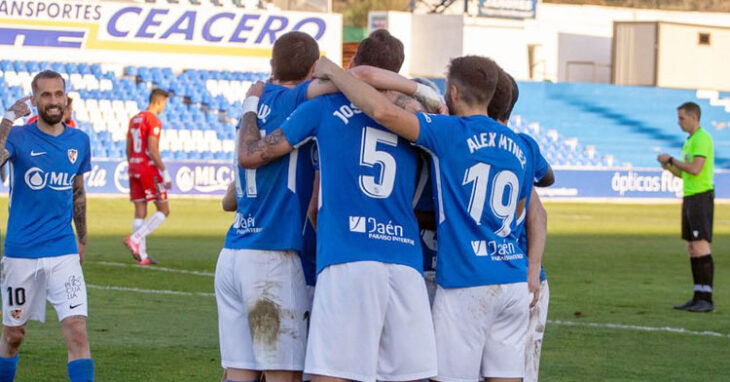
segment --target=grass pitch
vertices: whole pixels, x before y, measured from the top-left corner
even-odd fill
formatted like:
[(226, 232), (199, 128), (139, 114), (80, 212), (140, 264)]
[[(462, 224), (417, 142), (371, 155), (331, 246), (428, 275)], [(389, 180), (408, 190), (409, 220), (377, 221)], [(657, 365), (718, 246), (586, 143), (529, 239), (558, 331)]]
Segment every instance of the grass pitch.
[[(541, 366), (541, 381), (721, 381), (730, 380), (730, 243), (730, 206), (716, 206), (714, 244), (716, 313), (698, 314), (674, 311), (671, 307), (690, 298), (691, 276), (683, 242), (679, 238), (679, 205), (617, 205), (548, 203), (549, 237), (545, 263), (552, 292)], [(143, 268), (135, 266), (120, 240), (131, 230), (132, 205), (123, 199), (89, 199), (89, 241), (84, 269), (89, 291), (89, 333), (98, 381), (217, 381), (220, 377), (216, 305), (212, 292), (216, 259), (232, 216), (221, 211), (217, 200), (177, 199), (171, 201), (172, 216), (148, 240), (149, 253), (161, 263), (157, 267)], [(54, 310), (48, 308), (46, 325), (30, 322), (16, 381), (62, 381), (66, 378), (66, 353)], [(7, 198), (0, 200), (1, 222), (7, 222)], [(677, 333), (665, 328), (684, 329), (693, 333)], [(697, 332), (721, 333), (720, 337)]]

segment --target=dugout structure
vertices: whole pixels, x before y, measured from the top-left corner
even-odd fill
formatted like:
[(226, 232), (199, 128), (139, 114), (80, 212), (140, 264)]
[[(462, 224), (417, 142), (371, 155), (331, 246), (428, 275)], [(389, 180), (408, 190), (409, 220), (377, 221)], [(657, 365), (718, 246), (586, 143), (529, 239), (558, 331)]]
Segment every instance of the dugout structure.
[(724, 27), (664, 22), (614, 22), (612, 83), (619, 85), (653, 86), (670, 88), (730, 90), (730, 72), (727, 68), (727, 64), (730, 60), (730, 28)]

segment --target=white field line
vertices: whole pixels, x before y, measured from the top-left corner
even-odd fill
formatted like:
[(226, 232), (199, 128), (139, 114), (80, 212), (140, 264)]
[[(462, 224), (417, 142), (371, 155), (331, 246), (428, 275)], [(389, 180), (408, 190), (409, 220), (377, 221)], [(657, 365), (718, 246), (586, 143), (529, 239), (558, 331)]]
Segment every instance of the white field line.
[[(603, 329), (640, 331), (649, 332), (661, 332), (713, 337), (730, 339), (730, 334), (721, 333), (709, 331), (694, 331), (683, 328), (642, 326), (611, 323), (582, 322), (558, 320), (548, 320), (548, 323), (555, 325), (579, 327), (587, 327)], [(89, 284), (88, 287), (94, 289), (133, 292), (137, 293), (175, 295), (186, 296), (200, 296), (213, 297), (214, 293), (198, 292), (186, 292), (167, 290), (144, 289), (128, 287), (102, 286)], [(92, 263), (104, 266), (108, 266), (149, 270), (212, 277), (215, 275), (210, 272), (185, 270), (181, 269), (152, 266), (146, 266), (144, 267), (136, 265), (123, 263), (101, 261)]]
[(149, 266), (140, 266), (135, 264), (100, 261), (96, 261), (88, 263), (92, 264), (114, 267), (129, 268), (156, 271), (185, 274), (210, 277), (214, 277), (214, 273), (210, 272), (202, 271), (196, 271), (173, 268), (161, 267), (155, 265)]
[(91, 284), (87, 284), (87, 287), (91, 289), (118, 291), (139, 293), (148, 294), (176, 295), (181, 296), (194, 296), (212, 297), (215, 295), (212, 293), (200, 292), (187, 292), (167, 290), (145, 289), (129, 287), (108, 286), (104, 286)]
[(598, 328), (604, 329), (621, 330), (641, 331), (650, 332), (663, 332), (694, 335), (699, 336), (705, 336), (722, 338), (726, 338), (730, 339), (730, 334), (726, 334), (709, 331), (694, 331), (682, 328), (664, 327), (655, 327), (606, 323), (580, 322), (557, 320), (548, 320), (548, 323), (555, 325)]

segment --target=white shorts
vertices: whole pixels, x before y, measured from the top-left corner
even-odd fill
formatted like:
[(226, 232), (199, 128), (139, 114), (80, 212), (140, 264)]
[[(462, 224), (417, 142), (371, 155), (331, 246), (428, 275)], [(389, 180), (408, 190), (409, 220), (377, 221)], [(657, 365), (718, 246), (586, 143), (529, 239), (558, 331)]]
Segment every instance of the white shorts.
[(530, 311), (525, 357), (525, 373), (524, 382), (538, 382), (540, 356), (543, 338), (547, 321), (549, 300), (549, 288), (547, 280), (541, 282), (540, 287), (540, 295), (537, 304)]
[(215, 292), (218, 311), (221, 358), (221, 367), (251, 370), (303, 370), (307, 337), (307, 323), (308, 301), (306, 285), (299, 257), (295, 251), (232, 250), (224, 248), (221, 252), (217, 263), (215, 277)]
[(438, 287), (433, 306), (433, 318), (437, 343), (438, 369), (437, 381), (452, 382), (475, 382), (485, 378), (523, 378), (525, 365), (524, 359), (529, 311), (530, 296), (526, 282), (520, 283), (449, 289)]
[(430, 378), (436, 375), (436, 355), (434, 334), (426, 288), (422, 275), (411, 267), (374, 261), (360, 261), (328, 266), (318, 276), (311, 322), (305, 369), (306, 373), (362, 381), (406, 381)]
[(87, 295), (86, 285), (77, 253), (62, 256), (31, 259), (8, 257), (2, 257), (2, 299), (3, 325), (11, 327), (23, 326), (28, 320), (45, 321), (46, 305), (46, 299), (52, 304), (57, 313), (59, 321), (71, 316), (88, 316)]
[(424, 271), (424, 277), (426, 285), (429, 298), (430, 305), (433, 306), (433, 302), (435, 297), (436, 290), (438, 285), (435, 279), (435, 271)]

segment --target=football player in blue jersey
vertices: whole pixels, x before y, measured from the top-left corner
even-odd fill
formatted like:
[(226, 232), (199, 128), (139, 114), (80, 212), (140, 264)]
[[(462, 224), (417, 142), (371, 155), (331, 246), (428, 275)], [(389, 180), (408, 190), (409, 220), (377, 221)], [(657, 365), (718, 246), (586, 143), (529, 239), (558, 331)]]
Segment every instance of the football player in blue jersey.
[[(525, 373), (524, 382), (538, 382), (540, 356), (542, 343), (547, 322), (547, 316), (549, 301), (549, 288), (542, 263), (542, 256), (545, 244), (547, 229), (547, 213), (534, 189), (525, 216), (520, 216), (520, 246), (530, 258), (535, 257), (528, 268), (528, 286), (533, 295), (533, 301), (531, 305), (525, 353)], [(507, 126), (512, 112), (519, 97), (519, 89), (517, 84), (507, 72), (501, 72), (495, 97), (490, 104), (488, 111), (490, 115), (499, 122)], [(534, 168), (534, 185), (541, 187), (547, 187), (555, 183), (552, 168), (542, 156), (537, 156)], [(530, 144), (536, 146), (537, 144), (528, 134), (520, 133), (521, 137)], [(540, 261), (540, 266), (536, 267), (538, 257)]]
[[(430, 176), (429, 171), (424, 171), (422, 179), (423, 185), (417, 189), (422, 190), (416, 199), (417, 202), (414, 208), (419, 224), (421, 243), (423, 251), (424, 261), (424, 277), (426, 284), (430, 302), (432, 305), (437, 287), (435, 277), (436, 271), (435, 269), (437, 256), (437, 242), (435, 216), (435, 202), (430, 180)], [(432, 89), (440, 95), (440, 91), (435, 83), (427, 78), (419, 77), (412, 80), (418, 83), (425, 85)], [(423, 152), (423, 159), (427, 169), (430, 164), (430, 160), (427, 153)]]
[[(94, 381), (94, 364), (91, 358), (86, 329), (87, 311), (87, 292), (81, 265), (87, 240), (86, 215), (86, 198), (84, 186), (84, 173), (90, 171), (90, 141), (86, 134), (63, 123), (64, 110), (67, 104), (64, 78), (58, 73), (43, 70), (32, 79), (32, 104), (37, 108), (39, 117), (36, 122), (10, 129), (11, 124), (28, 111), (17, 103), (5, 113), (0, 132), (0, 141), (5, 148), (3, 159), (9, 161), (11, 174), (8, 225), (2, 269), (3, 333), (0, 343), (0, 382), (13, 381), (16, 371), (20, 347), (25, 336), (27, 320), (44, 321), (46, 299), (52, 304), (57, 313), (68, 350), (68, 374), (71, 382)], [(76, 229), (76, 236), (71, 225), (72, 219)]]
[[(259, 379), (261, 372), (266, 372), (266, 379), (273, 382), (298, 380), (303, 369), (307, 334), (306, 320), (307, 302), (306, 285), (298, 252), (302, 247), (302, 219), (297, 190), (298, 166), (298, 153), (294, 153), (258, 170), (237, 169), (235, 179), (235, 201), (236, 215), (228, 233), (216, 267), (215, 282), (216, 299), (218, 306), (221, 362), (229, 381), (254, 381)], [(265, 130), (280, 126), (293, 110), (308, 98), (311, 68), (319, 56), (318, 43), (310, 36), (300, 32), (290, 32), (278, 38), (273, 48), (272, 67), (272, 81), (265, 86), (262, 102), (244, 105), (257, 111)]]
[(314, 76), (329, 79), (363, 112), (388, 129), (426, 149), (432, 156), (434, 189), (437, 197), (438, 227), (437, 291), (433, 307), (433, 316), (438, 352), (438, 376), (434, 379), (442, 381), (476, 381), (481, 379), (505, 381), (520, 381), (524, 375), (524, 356), (530, 301), (527, 283), (527, 261), (523, 250), (519, 247), (516, 219), (528, 205), (532, 190), (531, 167), (537, 152), (511, 130), (487, 116), (487, 108), (494, 94), (500, 69), (491, 59), (477, 56), (453, 58), (448, 69), (446, 101), (452, 116), (436, 115), (421, 113), (414, 115), (396, 107), (366, 83), (358, 80), (327, 59), (320, 59)]
[[(315, 139), (319, 148), (320, 184), (319, 210), (317, 216), (317, 279), (306, 360), (305, 372), (312, 375), (314, 381), (363, 380), (399, 381), (423, 379), (436, 375), (435, 344), (427, 294), (422, 275), (423, 261), (413, 207), (419, 168), (418, 153), (405, 141), (387, 131), (352, 105), (348, 99), (339, 93), (313, 99), (301, 105), (282, 126), (262, 139), (259, 135), (256, 116), (252, 111), (244, 115), (239, 148), (240, 165), (256, 169)], [(392, 71), (395, 77), (404, 81), (392, 88), (407, 94), (414, 94), (419, 85), (395, 75), (404, 61), (403, 44), (384, 30), (378, 30), (363, 41), (353, 59), (353, 66), (370, 65)], [(404, 107), (420, 110), (421, 105), (405, 95), (390, 93), (392, 99)]]
[[(311, 146), (305, 145), (296, 151), (283, 153), (281, 158), (270, 158), (265, 161), (266, 166), (258, 168), (238, 168), (236, 176), (237, 211), (216, 267), (215, 285), (218, 308), (222, 364), (230, 381), (251, 381), (259, 378), (261, 371), (266, 371), (267, 380), (275, 382), (296, 379), (303, 369), (307, 336), (308, 313), (310, 304), (300, 254), (303, 249), (303, 227), (307, 202), (300, 194), (312, 190)], [(244, 112), (248, 111), (261, 127), (255, 129), (255, 139), (269, 141), (278, 139), (278, 129), (295, 109), (309, 98), (336, 90), (332, 84), (308, 81), (320, 52), (312, 36), (299, 32), (290, 32), (278, 38), (273, 46), (272, 79), (269, 84), (254, 86), (261, 94), (260, 99), (249, 99), (244, 104)], [(239, 138), (239, 155), (245, 142)], [(370, 70), (363, 70), (360, 75), (369, 77)], [(378, 76), (368, 79), (377, 85)]]

